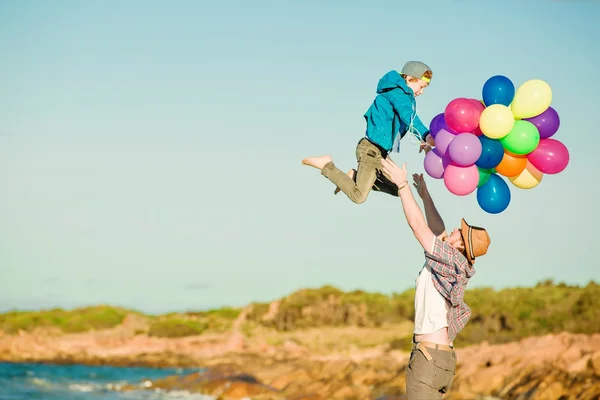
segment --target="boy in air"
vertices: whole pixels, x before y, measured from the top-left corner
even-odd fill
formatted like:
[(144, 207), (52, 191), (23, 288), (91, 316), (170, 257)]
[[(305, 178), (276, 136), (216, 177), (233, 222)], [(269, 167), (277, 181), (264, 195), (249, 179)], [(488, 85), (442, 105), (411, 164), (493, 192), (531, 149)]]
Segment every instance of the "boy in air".
[(395, 69), (385, 74), (378, 83), (376, 98), (364, 116), (367, 124), (366, 135), (357, 143), (356, 154), (358, 165), (356, 170), (351, 170), (346, 174), (335, 166), (330, 156), (310, 157), (303, 159), (302, 163), (321, 170), (321, 173), (337, 186), (335, 193), (341, 190), (355, 203), (360, 204), (366, 200), (371, 190), (379, 191), (398, 196), (398, 187), (383, 175), (381, 166), (382, 160), (387, 158), (389, 152), (399, 152), (401, 139), (410, 131), (420, 142), (420, 152), (425, 148), (426, 153), (434, 144), (432, 136), (416, 114), (416, 97), (420, 96), (431, 81), (433, 71), (425, 64), (418, 61), (408, 61), (399, 74)]

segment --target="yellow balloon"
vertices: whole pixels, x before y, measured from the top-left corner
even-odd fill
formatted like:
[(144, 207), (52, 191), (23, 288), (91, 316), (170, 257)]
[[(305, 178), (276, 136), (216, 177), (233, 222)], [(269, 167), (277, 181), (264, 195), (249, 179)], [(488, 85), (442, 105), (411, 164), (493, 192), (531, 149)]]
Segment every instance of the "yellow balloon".
[(544, 81), (537, 79), (530, 80), (521, 85), (517, 90), (511, 105), (511, 109), (515, 118), (523, 119), (524, 118), (530, 118), (539, 115), (548, 109), (552, 101), (552, 91), (549, 85)]
[(519, 175), (512, 177), (507, 178), (517, 187), (523, 189), (530, 189), (535, 187), (541, 182), (544, 174), (535, 167), (528, 161), (527, 162), (526, 167)]
[(506, 136), (512, 130), (514, 123), (514, 117), (510, 109), (504, 105), (500, 104), (493, 104), (484, 109), (480, 117), (479, 127), (485, 136), (494, 139), (500, 139)]

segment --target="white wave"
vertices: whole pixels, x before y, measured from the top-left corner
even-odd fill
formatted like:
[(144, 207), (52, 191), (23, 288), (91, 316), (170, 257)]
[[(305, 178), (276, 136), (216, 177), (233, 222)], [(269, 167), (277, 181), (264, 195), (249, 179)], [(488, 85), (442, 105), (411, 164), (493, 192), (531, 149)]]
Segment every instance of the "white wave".
[(195, 393), (191, 393), (187, 391), (166, 391), (159, 389), (155, 389), (154, 391), (140, 390), (120, 393), (120, 397), (134, 400), (173, 400), (177, 399), (188, 400), (216, 400), (216, 397), (212, 396)]
[(68, 388), (70, 391), (85, 392), (91, 392), (97, 389), (98, 385), (81, 383), (76, 383), (72, 384), (68, 384)]
[(29, 380), (34, 386), (50, 387), (55, 385), (50, 381), (44, 378), (33, 377)]

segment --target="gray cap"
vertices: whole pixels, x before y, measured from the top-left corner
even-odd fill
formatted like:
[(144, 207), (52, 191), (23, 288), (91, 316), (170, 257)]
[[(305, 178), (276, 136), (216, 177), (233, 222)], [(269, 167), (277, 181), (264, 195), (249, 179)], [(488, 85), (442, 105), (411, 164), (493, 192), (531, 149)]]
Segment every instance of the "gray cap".
[(422, 79), (428, 82), (431, 80), (424, 77), (423, 76), (426, 71), (431, 71), (431, 68), (425, 64), (419, 61), (408, 61), (404, 66), (401, 72), (403, 74), (417, 78)]

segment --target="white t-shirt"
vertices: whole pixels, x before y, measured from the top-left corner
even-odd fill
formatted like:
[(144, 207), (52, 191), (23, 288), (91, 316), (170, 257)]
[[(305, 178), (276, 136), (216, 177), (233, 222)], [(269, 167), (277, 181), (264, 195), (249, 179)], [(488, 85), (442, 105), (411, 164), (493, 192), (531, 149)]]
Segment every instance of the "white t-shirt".
[[(448, 326), (447, 315), (450, 305), (435, 287), (432, 278), (432, 273), (430, 267), (425, 265), (418, 275), (416, 279), (415, 308), (415, 317), (414, 334), (426, 334), (434, 332)], [(431, 253), (433, 253), (433, 248), (435, 244), (435, 236), (433, 236)]]

